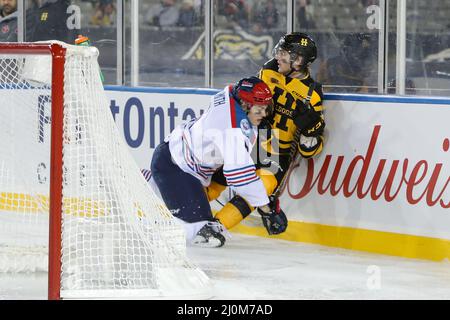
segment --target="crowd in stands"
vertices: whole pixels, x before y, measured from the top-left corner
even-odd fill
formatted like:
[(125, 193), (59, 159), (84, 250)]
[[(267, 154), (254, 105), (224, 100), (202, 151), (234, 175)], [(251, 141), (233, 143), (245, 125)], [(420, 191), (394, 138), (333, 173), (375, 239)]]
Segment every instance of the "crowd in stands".
[[(217, 0), (215, 3), (215, 11), (214, 18), (216, 26), (228, 28), (233, 27), (244, 28), (257, 33), (276, 28), (285, 27), (281, 24), (280, 9), (275, 0)], [(143, 25), (158, 27), (192, 27), (204, 25), (204, 0), (142, 0), (140, 7), (142, 10)], [(109, 26), (114, 25), (116, 10), (114, 3), (116, 1), (108, 0), (81, 0), (79, 1), (92, 3), (94, 13), (87, 23), (92, 26)], [(297, 19), (301, 21), (301, 26), (313, 26), (312, 16), (304, 9), (310, 4), (310, 0), (297, 0)]]
[(176, 26), (183, 27), (201, 26), (200, 15), (201, 2), (195, 3), (194, 0), (183, 0), (179, 3), (175, 0), (161, 0), (161, 1), (152, 5), (145, 14), (145, 23), (148, 25), (160, 27), (172, 27)]
[[(76, 22), (72, 12), (69, 8), (71, 1), (67, 0), (31, 0), (26, 2), (25, 22), (26, 20), (25, 40), (30, 42), (55, 39), (67, 42), (72, 42), (78, 32), (79, 27)], [(18, 18), (17, 9), (18, 0), (0, 0), (0, 42), (13, 42), (17, 41), (17, 22)]]
[[(339, 31), (363, 31), (366, 27), (367, 14), (366, 9), (371, 6), (379, 4), (379, 0), (348, 0), (344, 1), (328, 0), (295, 0), (296, 29), (307, 31), (316, 30), (323, 31), (329, 28)], [(214, 22), (217, 27), (233, 28), (241, 28), (253, 33), (261, 33), (269, 30), (285, 28), (287, 12), (286, 4), (276, 0), (216, 0), (214, 4)], [(142, 26), (168, 27), (200, 27), (204, 25), (204, 6), (205, 0), (139, 0), (141, 20)], [(100, 26), (108, 27), (116, 25), (116, 0), (29, 0), (25, 2), (28, 10), (33, 7), (52, 6), (83, 5), (81, 11), (83, 27)], [(0, 18), (0, 41), (7, 41), (16, 31), (16, 16), (17, 0), (0, 0), (1, 13)], [(448, 22), (443, 25), (438, 18), (442, 17), (446, 18), (450, 12), (441, 4), (445, 1), (438, 1), (426, 8), (417, 7), (421, 9), (421, 14), (415, 15), (416, 7), (409, 9), (411, 17), (435, 17), (432, 24), (420, 25), (421, 28), (439, 23), (441, 28), (448, 29), (450, 24)], [(423, 1), (418, 0), (416, 6), (420, 6)]]
[(0, 0), (0, 42), (11, 42), (16, 41), (17, 37), (17, 0)]
[(91, 18), (90, 21), (91, 24), (97, 26), (116, 26), (116, 12), (115, 1), (111, 0), (101, 0), (93, 4), (94, 8), (94, 13)]
[[(329, 28), (339, 31), (362, 31), (366, 30), (367, 8), (379, 4), (379, 0), (295, 0), (296, 29), (307, 31), (316, 30), (323, 31)], [(217, 27), (234, 27), (241, 28), (257, 33), (275, 29), (284, 29), (286, 25), (287, 8), (285, 1), (273, 0), (215, 0), (214, 5), (214, 22)], [(200, 27), (204, 25), (204, 6), (205, 0), (140, 0), (139, 4), (141, 19), (140, 23), (144, 26), (167, 27)], [(116, 25), (116, 0), (26, 0), (26, 7), (36, 7), (51, 3), (55, 4), (59, 3), (79, 5), (81, 9), (83, 27), (102, 26), (108, 27)], [(447, 17), (450, 13), (450, 9), (445, 6), (443, 1), (437, 1), (427, 7), (419, 7), (425, 0), (418, 0), (414, 3), (414, 7), (408, 7), (411, 18), (420, 19), (427, 17), (433, 17), (433, 23), (420, 24), (421, 29), (439, 24), (441, 28), (448, 29), (449, 25)], [(11, 8), (17, 8), (17, 0), (0, 0), (1, 13), (0, 20), (2, 28), (10, 20), (15, 20), (14, 15), (9, 17), (15, 10), (10, 13)], [(5, 39), (8, 27), (0, 29), (2, 38)], [(421, 14), (415, 14), (416, 10)]]
[[(366, 24), (367, 18), (366, 8), (379, 4), (379, 0), (295, 0), (296, 29), (319, 34), (330, 34), (322, 51), (323, 56), (318, 65), (317, 80), (323, 83), (340, 83), (356, 90), (363, 88), (377, 88), (377, 57), (378, 39), (370, 36), (378, 33), (369, 31)], [(97, 28), (100, 32), (117, 25), (117, 0), (25, 0), (26, 20), (25, 41), (35, 41), (55, 39), (72, 43), (81, 30), (89, 32), (89, 28)], [(277, 0), (216, 0), (213, 5), (215, 29), (240, 30), (257, 35), (272, 34), (285, 30), (287, 13), (286, 2)], [(199, 31), (204, 25), (204, 8), (206, 0), (139, 0), (140, 22), (142, 27), (157, 30), (167, 28), (183, 29), (197, 27)], [(418, 61), (429, 54), (443, 51), (450, 42), (448, 17), (450, 9), (445, 6), (443, 0), (428, 3), (424, 0), (416, 0), (414, 8), (408, 7), (408, 29), (415, 25), (419, 28), (438, 25), (444, 32), (434, 32), (435, 36), (426, 34), (425, 41), (417, 42), (416, 47), (421, 50)], [(0, 42), (17, 42), (17, 8), (18, 0), (0, 0)], [(73, 5), (81, 7), (78, 11), (82, 16), (81, 28), (72, 17), (70, 9)], [(433, 16), (432, 23), (421, 24), (420, 20)], [(357, 19), (361, 19), (358, 29), (353, 28)], [(411, 33), (421, 36), (418, 31), (407, 29)], [(443, 16), (445, 23), (438, 19)]]

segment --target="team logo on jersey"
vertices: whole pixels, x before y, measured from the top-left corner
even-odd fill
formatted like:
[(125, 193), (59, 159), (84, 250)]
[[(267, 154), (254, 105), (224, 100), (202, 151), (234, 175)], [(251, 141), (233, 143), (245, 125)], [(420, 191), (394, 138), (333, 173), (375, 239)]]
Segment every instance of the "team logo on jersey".
[[(213, 35), (214, 43), (214, 58), (224, 60), (242, 60), (246, 59), (261, 60), (265, 60), (271, 58), (271, 50), (273, 46), (273, 40), (271, 36), (264, 35), (262, 36), (256, 36), (241, 30), (236, 31), (230, 30), (216, 30)], [(205, 56), (204, 47), (205, 33), (203, 33), (191, 48), (182, 58), (184, 60), (188, 59), (203, 60)]]
[(243, 133), (248, 137), (250, 136), (252, 128), (248, 120), (246, 119), (242, 119), (240, 123), (240, 127)]

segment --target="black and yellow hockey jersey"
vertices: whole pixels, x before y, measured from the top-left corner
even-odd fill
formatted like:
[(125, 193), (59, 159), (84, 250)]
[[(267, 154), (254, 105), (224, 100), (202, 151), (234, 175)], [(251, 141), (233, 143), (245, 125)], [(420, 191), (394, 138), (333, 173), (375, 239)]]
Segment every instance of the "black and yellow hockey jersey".
[[(323, 94), (321, 85), (313, 80), (309, 74), (305, 78), (301, 79), (288, 77), (278, 72), (278, 65), (276, 60), (272, 59), (265, 63), (258, 76), (268, 85), (272, 92), (274, 104), (274, 112), (269, 120), (271, 124), (272, 133), (271, 137), (262, 147), (271, 153), (276, 154), (278, 149), (279, 154), (283, 156), (289, 156), (290, 148), (296, 129), (293, 119), (296, 113), (296, 105), (295, 101), (298, 99), (302, 100), (307, 97), (311, 84), (315, 82), (311, 96), (310, 101), (311, 106), (318, 112), (322, 112), (323, 108), (322, 106)], [(308, 148), (299, 144), (299, 152), (303, 157), (308, 158), (313, 156), (321, 152), (323, 147), (323, 136), (319, 137), (320, 142), (312, 148)]]

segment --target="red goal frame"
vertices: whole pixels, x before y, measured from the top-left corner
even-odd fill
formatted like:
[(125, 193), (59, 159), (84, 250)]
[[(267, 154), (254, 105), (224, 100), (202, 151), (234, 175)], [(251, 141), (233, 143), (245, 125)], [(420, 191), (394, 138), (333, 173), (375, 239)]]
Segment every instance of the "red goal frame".
[(52, 59), (51, 96), (52, 105), (51, 118), (51, 133), (50, 178), (49, 215), (49, 230), (48, 295), (49, 300), (60, 300), (61, 272), (61, 255), (62, 195), (63, 153), (63, 138), (64, 94), (64, 71), (66, 48), (56, 43), (0, 43), (0, 54), (16, 54), (51, 55)]

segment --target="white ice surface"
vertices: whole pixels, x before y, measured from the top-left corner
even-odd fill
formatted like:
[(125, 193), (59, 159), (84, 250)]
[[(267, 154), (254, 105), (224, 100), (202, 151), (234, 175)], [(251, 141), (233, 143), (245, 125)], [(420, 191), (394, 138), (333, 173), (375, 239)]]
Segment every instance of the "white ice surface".
[[(450, 263), (399, 258), (287, 241), (233, 234), (223, 248), (188, 248), (188, 254), (207, 274), (212, 279), (214, 286), (214, 299), (253, 299), (257, 300), (300, 299), (450, 299)], [(0, 274), (0, 299), (46, 299), (47, 279), (45, 273), (24, 275)]]

